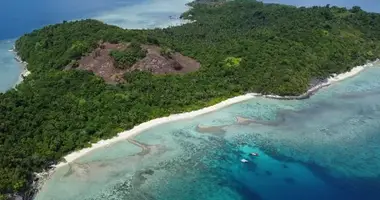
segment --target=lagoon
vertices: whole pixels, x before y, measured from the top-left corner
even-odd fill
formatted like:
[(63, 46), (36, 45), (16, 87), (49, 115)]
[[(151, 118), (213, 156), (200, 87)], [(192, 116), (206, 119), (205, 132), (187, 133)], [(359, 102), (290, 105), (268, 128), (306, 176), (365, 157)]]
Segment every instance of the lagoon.
[[(38, 195), (36, 199), (221, 199), (378, 199), (380, 181), (378, 177), (380, 142), (379, 131), (380, 104), (376, 101), (380, 98), (379, 68), (371, 68), (356, 77), (322, 90), (310, 99), (302, 101), (282, 101), (259, 98), (244, 102), (189, 120), (162, 125), (138, 135), (131, 141), (123, 141), (95, 151), (56, 171)], [(93, 10), (73, 1), (67, 1), (67, 16), (63, 4), (40, 1), (41, 8), (35, 8), (42, 17), (19, 23), (24, 30), (20, 30), (15, 22), (23, 20), (15, 17), (2, 27), (10, 32), (2, 31), (2, 64), (0, 73), (4, 91), (17, 82), (21, 68), (8, 50), (12, 47), (12, 39), (35, 28), (60, 21), (91, 17), (110, 23), (131, 28), (146, 28), (168, 26), (168, 16), (184, 12), (176, 7), (187, 8), (177, 1), (161, 1), (150, 1), (140, 1), (136, 3), (117, 1), (104, 5), (105, 0), (94, 4)], [(211, 126), (220, 130), (215, 132), (199, 132), (196, 127), (200, 124), (204, 126)], [(258, 121), (247, 125), (236, 124), (236, 116)], [(30, 12), (33, 5), (22, 7), (12, 6), (8, 7), (24, 13)], [(252, 152), (260, 153), (259, 157), (248, 156)], [(243, 158), (250, 162), (245, 165), (239, 161)], [(145, 12), (137, 9), (148, 8)]]
[[(18, 37), (35, 29), (40, 28), (46, 25), (62, 22), (64, 20), (72, 20), (88, 18), (92, 18), (100, 20), (106, 23), (117, 25), (126, 28), (143, 28), (166, 27), (170, 25), (177, 25), (182, 22), (177, 19), (171, 19), (168, 17), (177, 17), (189, 8), (184, 5), (192, 0), (144, 0), (140, 1), (134, 0), (59, 0), (55, 1), (41, 0), (27, 1), (29, 0), (16, 0), (14, 1), (2, 1), (0, 5), (4, 8), (0, 14), (0, 92), (4, 92), (13, 87), (19, 80), (20, 74), (22, 70), (21, 66), (13, 59), (14, 55), (7, 51), (13, 47), (13, 43)], [(350, 7), (357, 5), (361, 6), (365, 10), (373, 12), (380, 12), (380, 4), (375, 0), (364, 1), (356, 0), (343, 1), (339, 0), (327, 1), (318, 1), (314, 0), (310, 1), (284, 0), (265, 0), (266, 3), (281, 3), (299, 6), (323, 5), (327, 4)]]
[(0, 15), (0, 92), (4, 92), (13, 87), (19, 79), (22, 68), (14, 58), (14, 54), (8, 51), (13, 48), (14, 41), (21, 35), (50, 24), (60, 23), (65, 20), (75, 20), (79, 19), (92, 18), (100, 20), (106, 23), (120, 26), (124, 28), (142, 28), (165, 27), (171, 25), (177, 25), (181, 23), (179, 19), (170, 19), (168, 16), (177, 17), (189, 8), (185, 5), (190, 0), (144, 0), (140, 1), (134, 0), (60, 0), (55, 1), (39, 0), (32, 1), (24, 0), (16, 0), (14, 1), (5, 1), (0, 3), (3, 9)]
[[(57, 199), (162, 199), (271, 199), (378, 199), (380, 188), (379, 170), (380, 164), (380, 121), (380, 105), (377, 101), (380, 97), (380, 67), (374, 67), (366, 70), (359, 75), (321, 90), (310, 99), (285, 101), (262, 98), (258, 98), (235, 104), (226, 108), (188, 120), (165, 124), (143, 132), (133, 138), (94, 150), (69, 165), (59, 168), (47, 182), (36, 199), (40, 200)], [(218, 132), (199, 131), (197, 125), (220, 128)], [(249, 124), (237, 124), (236, 116), (256, 121)], [(249, 156), (251, 152), (259, 153), (258, 157)], [(247, 159), (249, 163), (240, 163), (241, 158)]]

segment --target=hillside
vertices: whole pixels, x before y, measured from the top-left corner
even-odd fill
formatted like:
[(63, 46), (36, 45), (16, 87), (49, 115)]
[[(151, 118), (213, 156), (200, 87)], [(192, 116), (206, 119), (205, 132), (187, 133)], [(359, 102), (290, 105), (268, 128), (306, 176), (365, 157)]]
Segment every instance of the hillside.
[[(296, 95), (304, 92), (315, 80), (327, 78), (330, 74), (343, 72), (366, 62), (380, 57), (380, 14), (363, 12), (359, 7), (348, 9), (328, 6), (307, 8), (264, 3), (248, 0), (238, 0), (217, 4), (196, 3), (191, 10), (183, 14), (183, 18), (196, 21), (177, 27), (149, 30), (125, 30), (93, 20), (85, 20), (48, 26), (25, 35), (16, 42), (16, 48), (21, 58), (29, 63), (28, 68), (32, 73), (17, 89), (0, 95), (0, 193), (4, 195), (19, 192), (26, 196), (30, 195), (34, 172), (40, 172), (58, 161), (67, 153), (84, 147), (102, 138), (110, 138), (119, 132), (151, 119), (176, 113), (192, 110), (216, 103), (227, 98), (248, 92), (285, 95)], [(200, 68), (189, 73), (167, 74), (156, 74), (149, 71), (129, 71), (122, 76), (125, 81), (119, 84), (107, 84), (104, 79), (86, 70), (66, 69), (69, 64), (79, 62), (99, 47), (100, 41), (115, 44), (136, 42), (142, 45), (152, 45), (165, 49), (171, 49), (200, 63)]]
[(136, 71), (141, 71), (150, 72), (154, 74), (183, 74), (196, 71), (200, 68), (200, 64), (195, 60), (173, 51), (168, 48), (162, 48), (155, 45), (143, 45), (136, 43), (132, 44), (128, 43), (112, 44), (105, 42), (107, 43), (102, 43), (94, 50), (90, 53), (82, 57), (78, 60), (73, 61), (65, 67), (65, 70), (70, 70), (74, 69), (90, 71), (96, 75), (103, 78), (105, 82), (110, 84), (125, 83), (124, 76), (125, 73), (130, 73)]

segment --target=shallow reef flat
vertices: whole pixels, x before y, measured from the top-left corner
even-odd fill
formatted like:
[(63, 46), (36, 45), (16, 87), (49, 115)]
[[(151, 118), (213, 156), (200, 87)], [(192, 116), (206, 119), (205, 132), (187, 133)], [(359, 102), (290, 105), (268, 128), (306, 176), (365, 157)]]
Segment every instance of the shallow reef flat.
[[(321, 90), (310, 99), (286, 101), (261, 98), (257, 98), (244, 102), (195, 118), (162, 125), (144, 132), (130, 139), (91, 152), (70, 165), (58, 169), (37, 196), (37, 200), (52, 199), (121, 199), (125, 198), (138, 199), (274, 199), (284, 198), (303, 199), (332, 199), (336, 198), (355, 199), (361, 198), (374, 199), (379, 196), (379, 187), (380, 147), (380, 124), (378, 120), (380, 116), (380, 104), (376, 99), (380, 99), (380, 68), (370, 68), (358, 76)], [(240, 163), (241, 158), (247, 159), (249, 163)], [(253, 152), (259, 153), (257, 157), (249, 156)], [(272, 193), (272, 187), (276, 187), (276, 193)]]

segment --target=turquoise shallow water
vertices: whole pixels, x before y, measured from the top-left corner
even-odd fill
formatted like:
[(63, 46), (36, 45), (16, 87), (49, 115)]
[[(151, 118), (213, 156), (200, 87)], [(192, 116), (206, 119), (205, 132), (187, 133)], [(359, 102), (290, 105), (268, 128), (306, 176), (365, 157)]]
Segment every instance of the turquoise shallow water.
[(106, 23), (116, 25), (125, 28), (144, 28), (165, 27), (171, 25), (177, 25), (181, 21), (169, 19), (169, 16), (178, 16), (189, 8), (184, 5), (191, 0), (79, 0), (57, 0), (53, 1), (43, 0), (19, 0), (15, 1), (2, 1), (0, 4), (4, 8), (0, 14), (0, 93), (11, 89), (17, 82), (22, 70), (20, 65), (14, 59), (14, 53), (7, 51), (12, 48), (15, 40), (11, 40), (8, 38), (16, 38), (35, 29), (40, 28), (46, 25), (58, 23), (64, 20), (72, 20), (88, 18), (96, 19)]
[(10, 52), (9, 50), (13, 49), (14, 40), (5, 40), (1, 41), (0, 39), (0, 93), (5, 91), (13, 87), (18, 80), (22, 71), (22, 66), (15, 60), (15, 56), (14, 52)]
[[(51, 24), (58, 23), (64, 20), (71, 20), (88, 18), (92, 18), (111, 24), (130, 29), (135, 28), (139, 29), (144, 28), (148, 28), (165, 27), (182, 23), (180, 20), (173, 20), (168, 17), (171, 16), (178, 17), (182, 13), (188, 9), (185, 4), (193, 0), (79, 0), (57, 0), (53, 1), (45, 0), (25, 0), (7, 1), (3, 0), (0, 4), (3, 9), (0, 15), (0, 92), (4, 92), (12, 88), (16, 83), (21, 72), (21, 68), (14, 59), (14, 55), (7, 51), (14, 45), (9, 42), (9, 38), (16, 38), (35, 29)], [(364, 1), (360, 0), (311, 0), (307, 1), (291, 0), (264, 0), (265, 3), (280, 3), (301, 6), (321, 5), (323, 6), (327, 4), (350, 7), (357, 4), (367, 11), (376, 12), (380, 12), (380, 4), (375, 0), (368, 0)]]
[[(179, 121), (159, 126), (135, 136), (132, 141), (124, 141), (93, 151), (68, 166), (58, 169), (37, 196), (37, 200), (62, 199), (80, 200), (89, 199), (141, 199), (158, 200), (179, 199), (188, 200), (209, 199), (214, 200), (242, 199), (246, 200), (261, 199), (269, 200), (286, 199), (350, 199), (371, 200), (380, 198), (380, 78), (380, 67), (374, 67), (367, 70), (355, 77), (323, 89), (310, 99), (299, 101), (283, 101), (258, 98), (236, 104), (209, 114), (203, 115), (190, 120)], [(249, 124), (238, 124), (235, 117), (242, 117), (256, 121)], [(206, 126), (212, 126), (214, 130), (196, 129), (199, 124)], [(241, 158), (249, 159), (249, 163), (240, 163)], [(258, 157), (249, 156), (251, 152), (259, 153)]]

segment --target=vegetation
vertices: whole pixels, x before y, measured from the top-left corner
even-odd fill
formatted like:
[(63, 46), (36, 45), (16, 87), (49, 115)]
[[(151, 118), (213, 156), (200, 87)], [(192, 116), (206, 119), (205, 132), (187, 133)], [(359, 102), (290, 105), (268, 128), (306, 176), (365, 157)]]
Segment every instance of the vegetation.
[[(89, 142), (94, 142), (102, 138), (110, 138), (120, 131), (131, 128), (135, 125), (151, 119), (175, 113), (193, 110), (215, 103), (229, 97), (249, 92), (273, 93), (283, 95), (292, 95), (304, 92), (312, 78), (324, 78), (333, 73), (342, 72), (380, 56), (380, 14), (363, 12), (358, 6), (350, 10), (331, 6), (304, 8), (264, 3), (247, 0), (238, 0), (215, 5), (194, 3), (191, 10), (183, 14), (184, 18), (197, 21), (178, 27), (149, 30), (125, 30), (93, 20), (70, 22), (48, 26), (21, 37), (16, 43), (16, 47), (22, 59), (29, 63), (28, 67), (32, 73), (17, 89), (0, 95), (0, 193), (4, 194), (27, 191), (33, 179), (32, 172), (38, 172), (56, 162), (64, 155), (74, 150), (89, 146)], [(126, 84), (108, 85), (100, 78), (89, 72), (74, 70), (62, 70), (66, 66), (97, 47), (99, 41), (118, 42), (131, 42), (132, 40), (145, 44), (159, 44), (201, 61), (202, 69), (191, 74), (158, 76), (147, 72), (134, 72), (125, 74)]]
[(113, 50), (110, 52), (110, 56), (114, 59), (115, 63), (115, 66), (122, 69), (128, 68), (132, 66), (139, 60), (145, 57), (146, 55), (146, 51), (142, 49), (140, 44), (138, 43), (132, 42), (127, 49), (123, 50)]
[(227, 57), (224, 61), (224, 66), (227, 68), (235, 68), (239, 66), (240, 66), (240, 64), (242, 60), (241, 58), (229, 57)]
[(171, 57), (174, 52), (173, 50), (167, 47), (162, 47), (161, 51), (160, 52), (161, 55), (167, 58), (171, 58)]

